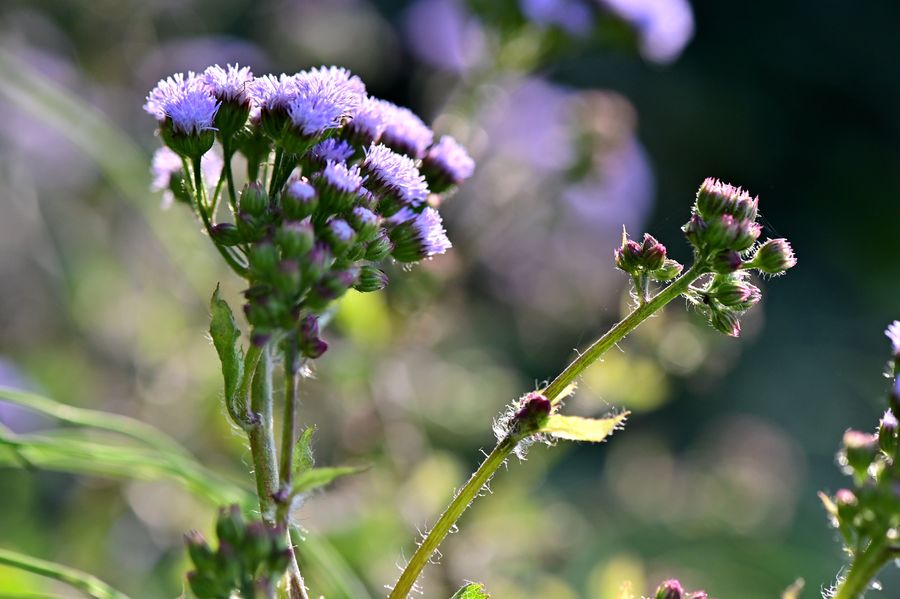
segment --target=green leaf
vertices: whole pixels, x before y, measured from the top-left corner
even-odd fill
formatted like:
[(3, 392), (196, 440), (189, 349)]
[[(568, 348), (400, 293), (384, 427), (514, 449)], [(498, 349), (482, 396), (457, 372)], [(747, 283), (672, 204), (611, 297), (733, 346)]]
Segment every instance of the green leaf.
[(49, 398), (18, 390), (0, 387), (0, 400), (16, 404), (49, 416), (61, 421), (78, 426), (113, 432), (133, 439), (159, 450), (186, 456), (188, 452), (169, 436), (152, 426), (128, 416), (80, 408), (61, 403)]
[(490, 595), (485, 591), (483, 583), (472, 583), (460, 588), (450, 599), (490, 599)]
[(344, 476), (358, 473), (367, 469), (367, 467), (348, 467), (334, 467), (312, 468), (298, 474), (295, 479), (292, 491), (294, 495), (303, 494), (326, 485), (338, 478)]
[(603, 419), (596, 419), (573, 416), (566, 416), (555, 414), (548, 417), (546, 423), (541, 427), (540, 432), (549, 434), (557, 438), (580, 441), (599, 442), (603, 441), (617, 429), (621, 427), (629, 413), (627, 411), (618, 415)]
[(241, 332), (237, 325), (232, 311), (226, 301), (221, 298), (218, 284), (210, 300), (211, 318), (209, 332), (221, 362), (224, 381), (226, 405), (230, 414), (238, 425), (245, 420), (242, 416), (247, 408), (237, 404), (241, 399), (238, 392), (243, 376), (243, 352), (239, 343)]
[(95, 599), (129, 599), (127, 595), (115, 589), (94, 576), (66, 566), (36, 558), (6, 549), (0, 549), (0, 564), (9, 566), (62, 582), (82, 592)]
[(294, 457), (294, 470), (295, 474), (299, 475), (306, 471), (311, 470), (314, 465), (314, 457), (312, 451), (312, 438), (315, 431), (315, 427), (307, 427), (300, 436), (297, 442)]

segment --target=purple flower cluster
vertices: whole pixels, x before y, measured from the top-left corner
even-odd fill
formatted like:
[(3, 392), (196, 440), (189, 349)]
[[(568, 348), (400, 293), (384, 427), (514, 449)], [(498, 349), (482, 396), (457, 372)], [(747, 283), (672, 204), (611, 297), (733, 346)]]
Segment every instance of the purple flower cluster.
[[(441, 195), (472, 176), (475, 164), (463, 147), (448, 135), (436, 142), (432, 130), (410, 110), (367, 95), (364, 83), (344, 68), (322, 67), (290, 75), (254, 77), (247, 66), (209, 67), (202, 75), (175, 75), (164, 80), (149, 94), (145, 109), (159, 121), (161, 137), (166, 144), (154, 161), (154, 187), (188, 195), (191, 188), (181, 184), (185, 160), (190, 170), (203, 167), (217, 138), (228, 161), (236, 151), (246, 157), (247, 181), (239, 195), (233, 181), (216, 186), (220, 174), (202, 173), (207, 186), (214, 187), (203, 199), (184, 197), (202, 216), (211, 236), (231, 265), (250, 281), (245, 310), (258, 342), (276, 330), (294, 329), (300, 337), (298, 347), (319, 347), (299, 323), (306, 322), (349, 288), (372, 292), (385, 286), (388, 276), (375, 265), (387, 258), (410, 264), (445, 252), (451, 245), (437, 210)], [(228, 193), (235, 222), (216, 222), (213, 206), (219, 205), (217, 193)], [(195, 108), (194, 120), (188, 119), (188, 106)], [(198, 106), (212, 107), (201, 116)], [(268, 180), (258, 180), (262, 171)]]

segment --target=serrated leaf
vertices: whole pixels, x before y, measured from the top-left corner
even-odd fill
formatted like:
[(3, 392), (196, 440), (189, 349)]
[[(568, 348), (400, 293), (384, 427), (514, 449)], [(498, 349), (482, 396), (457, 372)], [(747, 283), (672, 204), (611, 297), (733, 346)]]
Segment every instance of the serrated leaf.
[(234, 417), (243, 413), (241, 406), (236, 405), (238, 392), (243, 374), (243, 351), (239, 343), (241, 333), (238, 327), (231, 309), (225, 300), (221, 298), (218, 284), (210, 300), (211, 319), (209, 332), (220, 359), (224, 381), (225, 395), (230, 414)]
[(466, 585), (458, 590), (450, 599), (490, 599), (490, 595), (485, 591), (483, 583), (472, 583)]
[(367, 469), (367, 467), (346, 467), (334, 467), (312, 468), (298, 474), (295, 479), (292, 490), (294, 495), (303, 494), (331, 483), (336, 479), (344, 476), (358, 473)]
[(603, 419), (597, 419), (555, 414), (548, 417), (540, 432), (549, 434), (557, 438), (580, 441), (599, 442), (604, 440), (623, 424), (630, 412), (624, 412), (618, 415)]

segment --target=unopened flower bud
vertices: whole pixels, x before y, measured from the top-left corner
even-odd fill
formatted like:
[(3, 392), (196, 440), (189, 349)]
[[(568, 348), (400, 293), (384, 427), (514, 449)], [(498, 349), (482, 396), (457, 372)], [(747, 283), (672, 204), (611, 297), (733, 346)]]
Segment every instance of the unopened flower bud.
[(699, 249), (704, 247), (706, 235), (709, 227), (706, 221), (697, 214), (693, 214), (689, 220), (682, 228), (682, 230), (692, 246)]
[(377, 235), (378, 229), (379, 219), (377, 215), (367, 208), (360, 206), (356, 206), (350, 213), (348, 219), (351, 225), (356, 232), (356, 236), (357, 242), (366, 243), (373, 239)]
[(642, 248), (640, 244), (632, 240), (623, 240), (623, 245), (615, 250), (615, 261), (616, 267), (625, 272), (631, 274), (635, 274), (641, 268)]
[(858, 512), (858, 506), (859, 504), (857, 496), (849, 489), (844, 488), (838, 490), (835, 494), (834, 499), (834, 503), (837, 509), (837, 516), (840, 522), (846, 524), (851, 523)]
[(684, 599), (685, 593), (681, 583), (677, 580), (672, 579), (663, 582), (658, 588), (655, 595), (655, 599)]
[(725, 307), (740, 311), (745, 311), (758, 303), (761, 297), (761, 293), (759, 289), (740, 278), (719, 275), (713, 283), (709, 292), (711, 296)]
[(213, 226), (210, 232), (212, 238), (218, 245), (225, 246), (233, 246), (243, 242), (244, 238), (236, 225), (229, 223), (221, 223)]
[(330, 213), (341, 213), (349, 210), (358, 194), (362, 185), (363, 179), (359, 166), (349, 166), (342, 162), (328, 161), (326, 166), (317, 177), (313, 177), (313, 183), (319, 193), (322, 205)]
[(364, 293), (378, 291), (384, 288), (387, 284), (389, 279), (386, 273), (376, 267), (369, 265), (363, 265), (360, 269), (360, 274), (358, 279), (354, 286), (356, 290)]
[(727, 274), (737, 271), (742, 266), (742, 260), (739, 253), (733, 250), (721, 250), (713, 258), (711, 262), (711, 266), (714, 272), (722, 274)]
[(328, 347), (327, 343), (319, 337), (319, 331), (318, 318), (314, 315), (307, 315), (301, 320), (297, 335), (299, 349), (302, 355), (311, 359), (315, 359), (324, 354)]
[(329, 244), (335, 256), (343, 256), (353, 245), (356, 239), (356, 234), (352, 227), (344, 220), (339, 218), (332, 218), (326, 225), (322, 232), (324, 240)]
[(365, 253), (365, 259), (375, 262), (379, 262), (389, 256), (393, 250), (393, 244), (385, 232), (381, 230), (372, 241), (368, 243)]
[(334, 257), (328, 245), (322, 242), (317, 242), (310, 251), (302, 264), (304, 280), (308, 281), (312, 283), (319, 280), (334, 261)]
[(738, 220), (736, 221), (734, 237), (729, 247), (733, 250), (740, 252), (744, 251), (752, 247), (759, 237), (761, 233), (761, 229), (760, 225), (748, 219)]
[(233, 546), (239, 545), (243, 537), (243, 531), (245, 524), (242, 514), (238, 505), (232, 505), (231, 506), (220, 508), (217, 520), (216, 527), (217, 536), (221, 544), (226, 543)]
[(852, 469), (858, 480), (864, 480), (869, 467), (876, 456), (879, 447), (876, 435), (855, 430), (849, 429), (844, 433), (843, 440), (843, 445), (847, 463)]
[(268, 207), (269, 201), (268, 195), (262, 185), (257, 181), (247, 183), (240, 194), (239, 207), (240, 212), (256, 217), (263, 215), (266, 211)]
[(765, 273), (776, 275), (782, 273), (796, 265), (797, 261), (793, 251), (789, 243), (786, 239), (770, 239), (759, 247), (749, 264), (750, 267), (755, 268)]
[(296, 259), (306, 255), (313, 247), (315, 240), (315, 236), (312, 224), (307, 220), (300, 221), (285, 221), (275, 234), (275, 242), (278, 247), (286, 258)]
[(282, 260), (277, 265), (276, 269), (272, 274), (272, 278), (275, 288), (279, 291), (290, 296), (294, 295), (299, 291), (302, 278), (300, 266), (296, 260)]
[(710, 324), (717, 330), (731, 337), (739, 337), (741, 329), (738, 313), (730, 309), (716, 309), (710, 310)]
[(196, 530), (192, 530), (185, 534), (185, 543), (192, 562), (198, 571), (203, 572), (215, 571), (215, 557), (213, 552), (201, 533)]
[(215, 575), (206, 572), (190, 571), (187, 575), (188, 584), (193, 594), (199, 599), (217, 599), (228, 594), (231, 590), (228, 585), (223, 585)]
[(514, 423), (517, 429), (521, 433), (526, 434), (538, 431), (552, 411), (552, 404), (545, 396), (537, 392), (531, 392), (524, 396), (520, 401), (519, 408), (514, 417)]
[(248, 257), (251, 269), (255, 273), (264, 277), (274, 272), (278, 261), (278, 252), (275, 246), (272, 242), (266, 240), (253, 245), (250, 250)]
[(318, 204), (318, 200), (317, 193), (314, 187), (304, 180), (292, 180), (286, 184), (280, 199), (282, 212), (285, 218), (289, 220), (302, 220), (311, 215), (316, 211)]
[(654, 271), (663, 267), (666, 257), (666, 249), (664, 245), (660, 243), (651, 235), (645, 233), (641, 249), (641, 262), (644, 269), (648, 271)]

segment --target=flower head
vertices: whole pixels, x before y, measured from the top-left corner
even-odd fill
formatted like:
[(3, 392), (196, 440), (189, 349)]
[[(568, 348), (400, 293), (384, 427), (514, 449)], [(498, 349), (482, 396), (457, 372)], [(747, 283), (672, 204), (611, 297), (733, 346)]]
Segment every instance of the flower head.
[(383, 114), (384, 128), (380, 142), (399, 152), (416, 159), (421, 159), (433, 141), (433, 133), (418, 116), (408, 109), (385, 102)]
[(404, 205), (418, 207), (424, 203), (428, 195), (429, 190), (424, 177), (419, 171), (415, 163), (411, 158), (396, 153), (386, 146), (379, 144), (368, 148), (361, 168), (369, 175), (370, 181), (367, 185), (375, 192), (385, 194), (389, 199), (393, 200), (395, 205), (390, 206), (386, 213), (391, 214)]
[(330, 159), (322, 173), (322, 177), (326, 180), (328, 185), (343, 192), (352, 193), (356, 193), (362, 185), (363, 179), (358, 166), (353, 166), (349, 167), (342, 162), (336, 162)]
[(236, 64), (223, 68), (218, 65), (208, 67), (203, 73), (201, 77), (211, 93), (221, 102), (233, 102), (239, 104), (244, 104), (250, 102), (250, 97), (247, 87), (254, 79), (249, 67), (240, 67)]
[(441, 217), (437, 211), (430, 207), (426, 207), (423, 211), (414, 217), (399, 224), (390, 230), (390, 240), (394, 244), (393, 257), (400, 262), (414, 262), (443, 253), (452, 246), (446, 235)]
[(310, 157), (319, 164), (325, 165), (328, 161), (341, 162), (345, 162), (352, 157), (355, 151), (353, 147), (347, 142), (333, 138), (328, 138), (312, 148), (310, 152)]
[(198, 78), (192, 71), (186, 77), (180, 73), (160, 81), (147, 97), (144, 110), (160, 121), (171, 119), (174, 131), (183, 134), (197, 134), (213, 128), (213, 121), (220, 103), (207, 90), (202, 79)]
[(467, 152), (452, 136), (442, 136), (438, 143), (429, 148), (422, 162), (422, 170), (425, 175), (430, 187), (436, 192), (440, 193), (452, 186), (458, 185), (473, 175), (475, 165), (474, 161)]
[(352, 120), (347, 124), (346, 128), (350, 138), (361, 145), (366, 146), (379, 141), (386, 126), (386, 114), (395, 106), (387, 101), (371, 97), (366, 97), (362, 101)]

